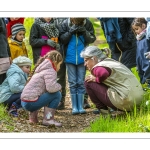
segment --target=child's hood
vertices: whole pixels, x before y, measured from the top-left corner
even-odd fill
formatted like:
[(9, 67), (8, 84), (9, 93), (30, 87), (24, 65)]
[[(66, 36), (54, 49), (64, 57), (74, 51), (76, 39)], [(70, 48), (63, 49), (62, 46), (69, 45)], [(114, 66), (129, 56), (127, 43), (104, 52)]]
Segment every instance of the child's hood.
[(12, 63), (10, 67), (7, 72), (7, 77), (8, 77), (14, 74), (15, 73), (22, 74), (27, 80), (27, 74), (23, 72), (21, 68), (17, 65), (13, 63)]
[(45, 59), (36, 69), (35, 71), (36, 73), (40, 72), (44, 70), (51, 69), (53, 68), (51, 61), (49, 59)]

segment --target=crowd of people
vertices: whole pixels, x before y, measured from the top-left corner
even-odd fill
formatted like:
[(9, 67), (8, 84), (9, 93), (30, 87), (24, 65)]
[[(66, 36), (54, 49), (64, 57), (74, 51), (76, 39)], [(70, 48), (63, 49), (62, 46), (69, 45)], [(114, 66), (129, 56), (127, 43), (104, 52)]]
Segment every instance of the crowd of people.
[[(89, 18), (68, 18), (42, 18), (35, 18), (30, 30), (29, 40), (32, 50), (33, 62), (29, 58), (27, 49), (24, 41), (26, 30), (24, 26), (24, 18), (0, 18), (0, 102), (5, 106), (8, 113), (14, 117), (18, 117), (18, 109), (22, 108), (27, 111), (29, 111), (29, 119), (30, 123), (38, 123), (38, 111), (44, 107), (44, 115), (42, 123), (44, 125), (54, 125), (58, 127), (62, 127), (62, 123), (58, 122), (54, 119), (55, 111), (65, 109), (66, 83), (66, 76), (68, 76), (68, 80), (72, 107), (72, 115), (85, 114), (87, 108), (91, 108), (87, 99), (89, 98), (96, 108), (92, 113), (99, 114), (107, 114), (112, 116), (112, 117), (124, 114), (129, 111), (133, 110), (135, 106), (139, 106), (143, 99), (144, 90), (141, 85), (147, 83), (150, 88), (150, 42), (149, 40), (150, 30), (148, 18), (97, 18), (100, 22), (104, 35), (109, 46), (110, 47), (102, 49), (92, 45), (96, 39), (94, 27)], [(139, 82), (130, 68), (137, 67), (140, 80)], [(86, 77), (86, 70), (88, 70), (91, 74)], [(35, 67), (31, 69), (32, 63)]]

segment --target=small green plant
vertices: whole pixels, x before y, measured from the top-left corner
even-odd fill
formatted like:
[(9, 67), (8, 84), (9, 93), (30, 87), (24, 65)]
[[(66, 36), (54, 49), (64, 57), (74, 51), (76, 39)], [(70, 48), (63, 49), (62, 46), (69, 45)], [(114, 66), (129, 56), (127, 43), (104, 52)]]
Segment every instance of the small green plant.
[[(143, 99), (140, 106), (138, 107), (134, 107), (133, 111), (129, 112), (131, 113), (126, 113), (125, 117), (116, 117), (118, 118), (113, 119), (109, 116), (105, 117), (101, 115), (94, 121), (90, 123), (90, 127), (85, 129), (83, 132), (150, 132), (150, 89), (147, 84), (143, 84), (142, 86), (144, 90), (145, 90)], [(98, 45), (99, 48), (103, 48), (108, 47), (107, 43), (106, 43), (104, 35), (102, 29), (97, 30), (97, 27), (101, 25), (100, 24), (96, 19), (91, 18), (90, 20), (91, 20), (94, 26), (98, 40), (100, 40), (99, 44)], [(140, 79), (138, 75), (138, 72), (136, 67), (135, 67), (131, 69), (131, 70), (138, 80), (140, 81)], [(88, 75), (88, 72), (87, 73)]]
[(6, 111), (6, 107), (4, 107), (1, 103), (0, 105), (0, 132), (3, 132), (8, 131), (6, 132), (11, 131), (13, 131), (14, 127), (13, 126), (13, 121), (11, 117), (10, 117)]

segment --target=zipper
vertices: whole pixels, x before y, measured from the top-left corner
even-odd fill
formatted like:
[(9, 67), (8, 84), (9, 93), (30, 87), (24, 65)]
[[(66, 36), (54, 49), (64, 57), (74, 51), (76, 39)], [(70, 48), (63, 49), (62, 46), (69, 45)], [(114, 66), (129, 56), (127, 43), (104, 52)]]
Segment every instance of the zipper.
[(119, 58), (119, 62), (121, 62), (122, 54), (122, 52), (117, 43), (116, 44), (116, 45), (118, 49), (121, 53)]
[(78, 63), (78, 48), (77, 50), (78, 42), (78, 37), (76, 32), (76, 66)]

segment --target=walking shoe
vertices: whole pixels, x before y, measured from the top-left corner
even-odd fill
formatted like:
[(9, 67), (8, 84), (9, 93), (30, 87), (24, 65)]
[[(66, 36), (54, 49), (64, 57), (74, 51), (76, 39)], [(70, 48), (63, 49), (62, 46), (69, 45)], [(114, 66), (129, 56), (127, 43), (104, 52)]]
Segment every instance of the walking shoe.
[(91, 108), (87, 100), (84, 99), (83, 109), (84, 107), (84, 109)]
[(105, 115), (109, 114), (109, 110), (107, 109), (99, 109), (101, 110), (97, 109), (92, 111), (94, 112), (92, 113), (96, 114), (100, 114), (100, 113), (104, 115)]
[(126, 114), (125, 111), (117, 111), (119, 110), (111, 112), (111, 117), (114, 118), (118, 117), (119, 116), (124, 116)]
[(85, 109), (91, 108), (89, 104), (84, 104), (83, 107)]
[(57, 110), (61, 110), (65, 109), (65, 105), (64, 102), (60, 102), (57, 108)]
[(84, 109), (91, 108), (88, 102), (88, 94), (86, 94), (88, 93), (84, 94), (84, 100), (83, 107)]
[(14, 117), (18, 117), (18, 112), (17, 111), (13, 111), (8, 113), (10, 114)]
[(92, 113), (96, 114), (100, 114), (100, 110), (98, 109), (96, 109), (92, 111), (94, 112)]
[(14, 116), (14, 117), (18, 117), (18, 114), (17, 109), (19, 108), (17, 104), (14, 102), (13, 102), (8, 112), (10, 114)]

